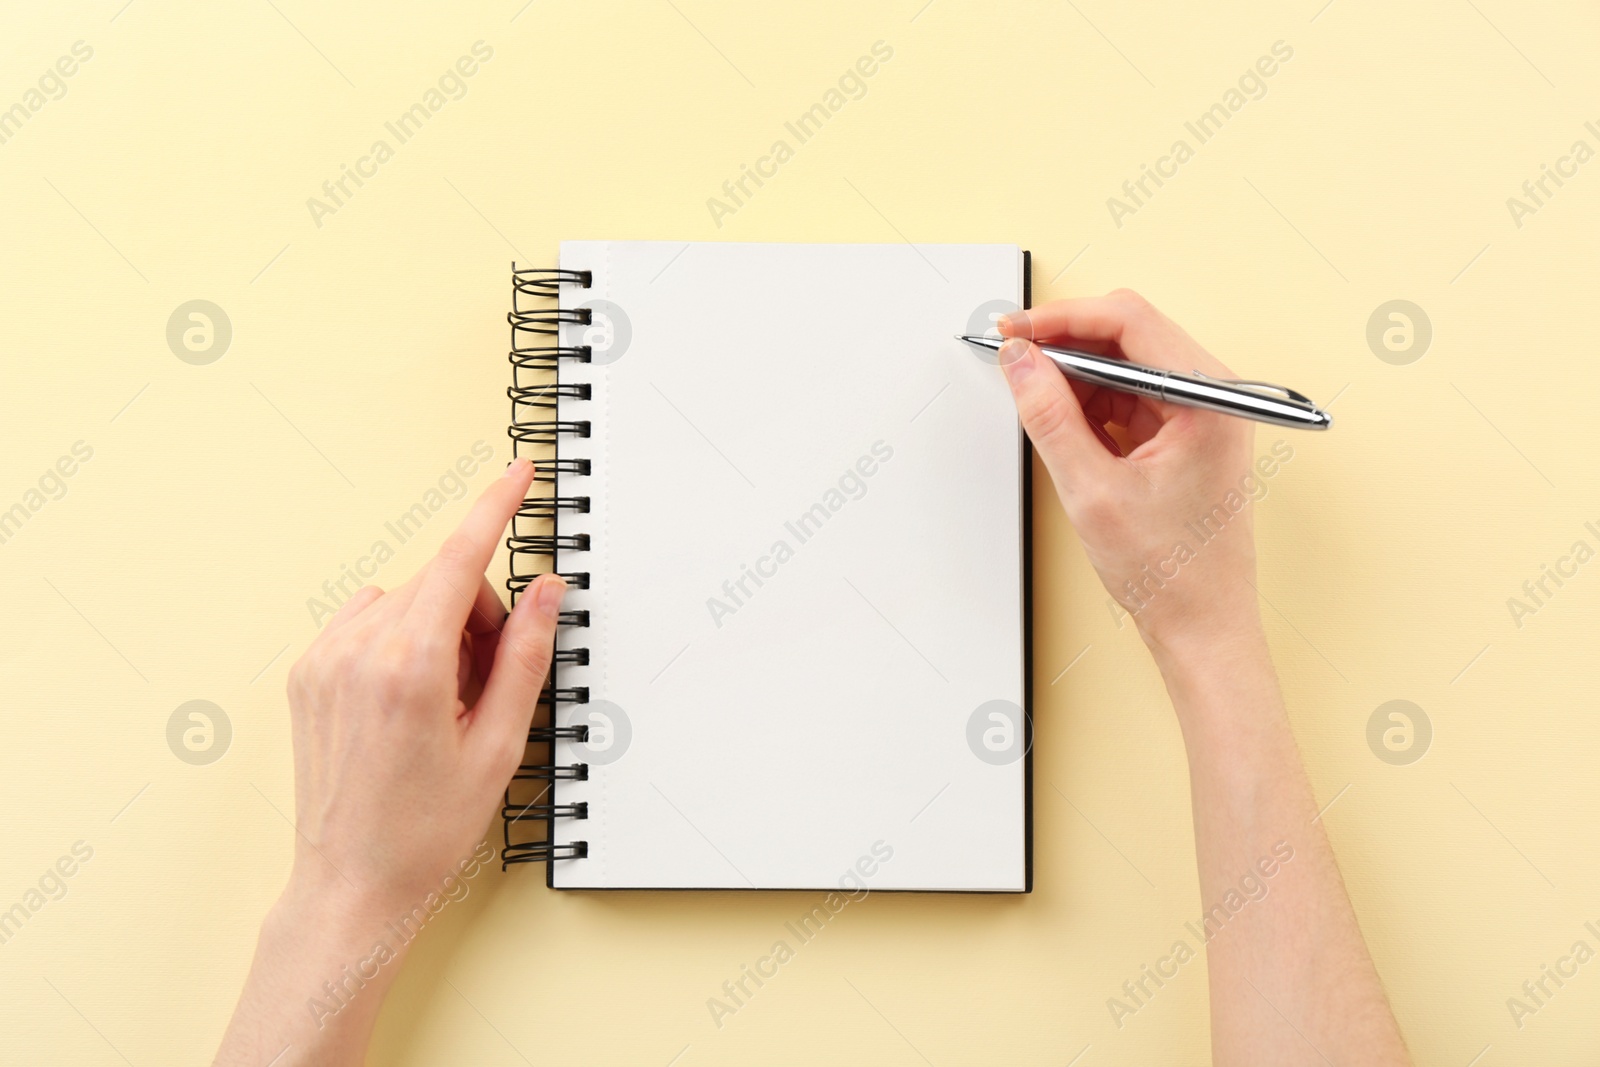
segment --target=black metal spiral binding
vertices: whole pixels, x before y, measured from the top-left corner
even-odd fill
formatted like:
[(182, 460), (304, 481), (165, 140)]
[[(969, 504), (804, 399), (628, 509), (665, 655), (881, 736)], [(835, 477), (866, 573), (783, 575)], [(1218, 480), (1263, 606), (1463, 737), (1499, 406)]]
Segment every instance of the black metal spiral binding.
[(530, 727), (528, 742), (547, 742), (559, 739), (567, 739), (582, 742), (587, 741), (590, 728), (586, 725), (563, 727)]
[(591, 425), (589, 421), (538, 420), (522, 424), (512, 424), (509, 435), (518, 442), (537, 443), (553, 443), (558, 435), (565, 434), (585, 439), (590, 436)]
[(577, 551), (587, 551), (590, 547), (590, 538), (589, 534), (567, 535), (517, 535), (508, 539), (508, 543), (513, 547), (513, 551), (536, 555), (553, 556), (556, 550)]
[[(513, 596), (513, 600), (539, 577), (538, 573), (522, 575), (512, 574), (508, 580), (507, 585)], [(559, 572), (568, 585), (569, 589), (589, 589), (589, 572)], [(585, 623), (580, 625), (589, 625)]]
[(586, 459), (563, 459), (556, 457), (539, 464), (535, 479), (536, 482), (554, 482), (557, 476), (563, 474), (581, 476), (588, 476), (591, 472), (591, 462)]
[(588, 780), (588, 765), (584, 763), (566, 764), (524, 764), (513, 776), (513, 781), (557, 781), (561, 780), (584, 781)]
[(554, 519), (558, 510), (563, 510), (575, 513), (588, 513), (590, 509), (590, 498), (586, 496), (562, 497), (561, 496), (531, 498), (524, 501), (517, 513), (518, 517), (530, 519)]
[(517, 403), (540, 408), (555, 408), (560, 398), (583, 400), (591, 399), (591, 386), (587, 383), (570, 383), (572, 384), (517, 386), (508, 387), (507, 394)]
[[(519, 269), (513, 264), (513, 297), (510, 315), (512, 383), (506, 392), (512, 404), (509, 430), (514, 456), (528, 455), (538, 468), (534, 483), (552, 485), (560, 478), (589, 476), (591, 460), (562, 455), (565, 444), (591, 436), (591, 422), (557, 417), (561, 406), (592, 399), (589, 384), (560, 381), (563, 363), (589, 363), (591, 348), (560, 344), (560, 326), (589, 324), (589, 310), (554, 307), (563, 286), (591, 287), (591, 272), (555, 269)], [(549, 678), (537, 704), (549, 709), (551, 725), (530, 727), (527, 743), (544, 749), (544, 757), (525, 757), (506, 790), (502, 813), (505, 840), (501, 865), (586, 858), (589, 842), (555, 843), (556, 819), (588, 819), (588, 803), (557, 803), (553, 794), (559, 782), (588, 780), (587, 763), (556, 764), (555, 743), (561, 740), (581, 742), (588, 739), (587, 725), (554, 725), (558, 706), (589, 702), (588, 687), (560, 687), (557, 674), (562, 667), (588, 665), (589, 648), (556, 649)], [(572, 589), (589, 589), (589, 571), (560, 571), (561, 554), (590, 550), (590, 535), (559, 533), (561, 513), (581, 514), (590, 512), (590, 497), (536, 491), (516, 511), (507, 545), (511, 553), (511, 573), (507, 582), (513, 602), (543, 573), (558, 572)], [(589, 627), (589, 610), (564, 610), (559, 615), (560, 626)], [(542, 840), (523, 840), (512, 831), (543, 823), (546, 831)], [(518, 570), (532, 556), (535, 570)]]
[(586, 801), (574, 804), (547, 804), (537, 803), (515, 808), (509, 806), (503, 807), (502, 814), (503, 819), (514, 821), (525, 818), (545, 819), (562, 817), (578, 819), (588, 819), (588, 805)]
[(583, 288), (588, 288), (592, 282), (591, 272), (556, 269), (530, 269), (518, 271), (513, 263), (513, 279), (514, 293), (555, 298), (559, 295), (559, 284), (576, 284)]

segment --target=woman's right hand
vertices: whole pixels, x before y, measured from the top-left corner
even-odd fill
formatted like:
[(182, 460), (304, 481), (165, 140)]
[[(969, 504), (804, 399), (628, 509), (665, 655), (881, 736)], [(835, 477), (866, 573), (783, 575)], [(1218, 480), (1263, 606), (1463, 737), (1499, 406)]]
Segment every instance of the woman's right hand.
[(1232, 633), (1252, 633), (1259, 629), (1251, 500), (1265, 494), (1262, 473), (1253, 466), (1253, 422), (1194, 408), (1176, 406), (1066, 379), (1034, 342), (1091, 351), (1165, 369), (1232, 378), (1231, 371), (1135, 292), (1120, 290), (1104, 296), (1057, 301), (1003, 318), (999, 332), (1011, 339), (1001, 348), (1001, 361), (1024, 427), (1049, 472), (1064, 507), (1106, 589), (1129, 614), (1154, 652), (1176, 651)]

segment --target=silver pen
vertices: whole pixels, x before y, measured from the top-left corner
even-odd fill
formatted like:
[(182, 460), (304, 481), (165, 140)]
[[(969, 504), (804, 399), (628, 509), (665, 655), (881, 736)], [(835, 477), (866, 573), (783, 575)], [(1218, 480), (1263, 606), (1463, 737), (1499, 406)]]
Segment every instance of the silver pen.
[[(1325, 430), (1331, 426), (1331, 416), (1297, 391), (1263, 382), (1212, 378), (1200, 372), (1175, 372), (1077, 350), (1040, 344), (1041, 351), (1056, 364), (1065, 376), (1103, 387), (1174, 404), (1194, 407), (1290, 428)], [(1006, 338), (959, 335), (958, 340), (997, 353)]]

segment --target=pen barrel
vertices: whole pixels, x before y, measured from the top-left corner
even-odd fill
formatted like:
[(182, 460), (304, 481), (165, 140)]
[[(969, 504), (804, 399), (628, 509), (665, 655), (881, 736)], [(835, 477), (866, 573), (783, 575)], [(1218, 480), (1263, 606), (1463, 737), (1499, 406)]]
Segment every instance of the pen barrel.
[(1042, 351), (1070, 378), (1103, 387), (1156, 399), (1164, 399), (1169, 374), (1165, 371), (1089, 353), (1043, 346)]
[(1086, 352), (1042, 346), (1043, 350), (1067, 377), (1102, 387), (1179, 405), (1194, 407), (1289, 428), (1323, 430), (1331, 426), (1331, 417), (1315, 407), (1289, 398), (1256, 391), (1235, 383), (1166, 371)]
[(1287, 428), (1325, 430), (1331, 425), (1331, 418), (1318, 409), (1285, 398), (1257, 392), (1224, 383), (1169, 375), (1163, 397), (1168, 402), (1190, 406)]

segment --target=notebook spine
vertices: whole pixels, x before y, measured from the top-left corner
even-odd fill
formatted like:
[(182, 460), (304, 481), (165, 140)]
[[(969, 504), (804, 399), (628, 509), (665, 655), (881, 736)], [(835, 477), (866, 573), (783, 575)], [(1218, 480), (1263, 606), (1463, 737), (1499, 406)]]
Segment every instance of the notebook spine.
[[(561, 534), (561, 516), (590, 512), (589, 496), (562, 494), (562, 480), (591, 474), (591, 459), (568, 454), (592, 431), (589, 419), (566, 417), (592, 397), (590, 384), (562, 382), (562, 366), (590, 362), (590, 346), (561, 344), (561, 326), (589, 324), (590, 310), (559, 307), (562, 286), (591, 287), (591, 272), (555, 269), (519, 269), (512, 264), (511, 361), (511, 419), (508, 430), (514, 456), (528, 456), (538, 468), (534, 486), (515, 515), (507, 545), (510, 552), (510, 575), (507, 582), (513, 604), (542, 573), (560, 573), (571, 589), (589, 589), (590, 572), (561, 570), (562, 554), (589, 551), (590, 534)], [(586, 763), (557, 763), (557, 744), (587, 742), (588, 725), (559, 725), (562, 706), (589, 702), (588, 687), (561, 685), (562, 668), (589, 665), (590, 649), (560, 642), (529, 731), (524, 759), (506, 790), (502, 812), (504, 826), (503, 869), (515, 864), (586, 858), (587, 840), (557, 841), (557, 820), (587, 820), (588, 802), (559, 803), (556, 794), (559, 783), (588, 780)], [(592, 620), (589, 610), (563, 610), (558, 618), (560, 628), (588, 628)]]

